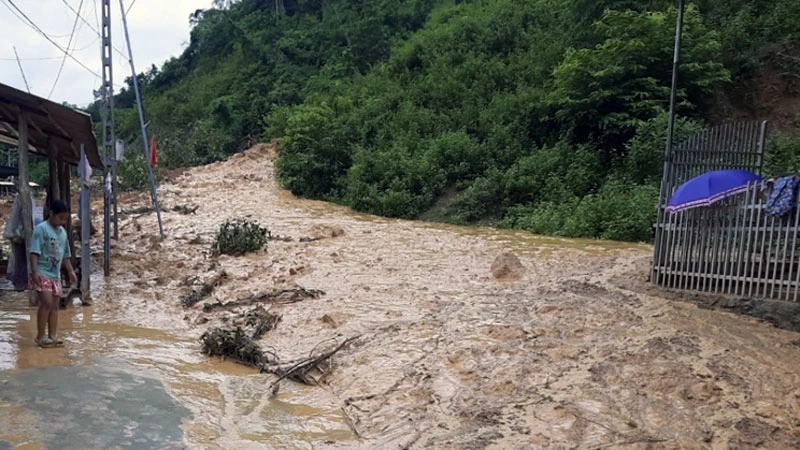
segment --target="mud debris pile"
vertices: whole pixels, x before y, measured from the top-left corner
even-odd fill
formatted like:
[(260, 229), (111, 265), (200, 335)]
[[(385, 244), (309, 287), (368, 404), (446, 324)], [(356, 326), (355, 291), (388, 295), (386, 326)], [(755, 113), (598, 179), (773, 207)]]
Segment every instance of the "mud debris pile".
[[(200, 205), (193, 214), (166, 211), (163, 218), (168, 240), (159, 241), (153, 216), (120, 218), (120, 239), (112, 251), (113, 276), (119, 281), (110, 296), (123, 298), (125, 307), (139, 311), (130, 321), (199, 338), (214, 328), (224, 343), (245, 343), (247, 357), (255, 363), (279, 355), (284, 370), (342, 347), (316, 367), (329, 367), (326, 378), (311, 370), (314, 382), (323, 385), (303, 395), (307, 405), (339, 405), (359, 440), (338, 446), (318, 441), (318, 448), (522, 449), (529, 448), (794, 448), (800, 440), (800, 355), (797, 335), (754, 319), (666, 299), (658, 290), (641, 289), (652, 249), (648, 246), (535, 237), (519, 232), (420, 223), (367, 216), (321, 202), (296, 199), (276, 185), (273, 175), (274, 148), (261, 144), (226, 161), (187, 171), (159, 188), (163, 203)], [(272, 234), (268, 250), (235, 257), (212, 254), (211, 246), (220, 222), (242, 216), (267, 224)], [(243, 394), (261, 396), (259, 407), (270, 408), (273, 396), (262, 378), (224, 381), (220, 388), (226, 423), (247, 423), (234, 428), (240, 440), (257, 433), (259, 421), (241, 422)], [(256, 341), (247, 314), (260, 307), (281, 320)], [(120, 200), (127, 210), (147, 206), (147, 196), (128, 195)], [(513, 257), (492, 267), (498, 254), (511, 253)], [(181, 304), (194, 288), (201, 299)], [(199, 277), (198, 285), (184, 285), (186, 277)], [(215, 285), (212, 278), (223, 271), (228, 276)]]

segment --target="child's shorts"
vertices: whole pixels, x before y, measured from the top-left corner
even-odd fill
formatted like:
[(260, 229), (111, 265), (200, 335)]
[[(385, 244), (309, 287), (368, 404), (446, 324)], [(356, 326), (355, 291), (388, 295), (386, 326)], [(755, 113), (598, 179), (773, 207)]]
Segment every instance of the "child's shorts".
[(29, 278), (29, 283), (31, 287), (34, 291), (41, 292), (46, 292), (50, 293), (55, 297), (60, 297), (63, 291), (62, 288), (62, 284), (60, 280), (53, 280), (46, 277), (40, 276), (40, 282), (37, 286), (32, 277)]

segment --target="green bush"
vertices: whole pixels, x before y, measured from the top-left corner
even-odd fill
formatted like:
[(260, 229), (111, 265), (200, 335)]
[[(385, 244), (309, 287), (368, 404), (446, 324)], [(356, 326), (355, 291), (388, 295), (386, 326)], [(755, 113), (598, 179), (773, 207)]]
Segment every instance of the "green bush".
[(597, 194), (585, 196), (571, 213), (564, 226), (564, 235), (570, 237), (584, 237), (636, 242), (648, 242), (652, 240), (653, 225), (656, 219), (658, 192), (658, 187), (643, 185), (633, 185), (627, 182), (613, 179), (606, 182)]
[(217, 234), (214, 246), (219, 253), (237, 256), (262, 249), (266, 246), (270, 236), (270, 232), (266, 227), (262, 227), (259, 223), (248, 219), (236, 219), (234, 220), (227, 220), (221, 224)]
[(589, 194), (580, 199), (567, 197), (562, 202), (544, 202), (537, 205), (511, 208), (500, 225), (504, 227), (519, 228), (538, 234), (549, 234), (575, 238), (597, 238), (623, 241), (644, 242), (652, 240), (652, 227), (656, 217), (656, 208), (658, 196), (658, 187), (643, 185), (635, 185), (623, 180), (609, 179), (596, 194)]
[(271, 126), (279, 132), (276, 128), (283, 127), (280, 131), (283, 137), (279, 144), (279, 153), (280, 157), (275, 166), (278, 179), (295, 194), (313, 198), (328, 198), (336, 195), (341, 189), (341, 180), (346, 174), (351, 164), (351, 157), (348, 143), (350, 130), (342, 121), (337, 111), (326, 105), (320, 106), (302, 106), (288, 112), (284, 110)]
[(779, 176), (789, 174), (800, 173), (800, 136), (793, 136), (782, 134), (777, 134), (772, 137), (767, 139), (764, 155), (763, 174), (768, 177)]
[(475, 221), (492, 216), (497, 216), (502, 206), (498, 199), (502, 199), (504, 195), (502, 191), (503, 186), (502, 179), (503, 174), (496, 170), (491, 170), (486, 176), (477, 178), (465, 190), (460, 193), (453, 203), (456, 218), (460, 221)]
[[(632, 181), (638, 184), (658, 185), (663, 174), (666, 140), (666, 132), (668, 124), (668, 114), (664, 112), (654, 118), (638, 124), (636, 128), (635, 135), (625, 146), (625, 150), (624, 173), (631, 177)], [(674, 123), (673, 140), (673, 145), (679, 144), (704, 131), (704, 126), (699, 122), (688, 118), (678, 117)]]
[(565, 236), (564, 226), (567, 219), (570, 218), (579, 202), (578, 198), (568, 198), (561, 202), (544, 202), (534, 205), (516, 206), (509, 209), (506, 215), (499, 224), (500, 228), (510, 228), (523, 229), (532, 233), (542, 235), (548, 235)]
[[(118, 162), (117, 167), (118, 182), (121, 190), (145, 191), (149, 189), (149, 178), (147, 165), (140, 147), (136, 148), (131, 144), (126, 150), (121, 161)], [(154, 174), (158, 179), (159, 171), (155, 170)]]

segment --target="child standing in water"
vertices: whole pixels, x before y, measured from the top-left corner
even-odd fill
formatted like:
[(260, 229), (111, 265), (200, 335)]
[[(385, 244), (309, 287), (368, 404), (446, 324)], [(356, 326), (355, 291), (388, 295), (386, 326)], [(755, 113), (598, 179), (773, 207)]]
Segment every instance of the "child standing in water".
[[(61, 271), (62, 263), (66, 268), (69, 276), (70, 284), (74, 285), (78, 282), (70, 261), (71, 255), (66, 232), (64, 226), (70, 218), (67, 206), (63, 201), (55, 200), (50, 206), (49, 216), (47, 220), (37, 225), (33, 232), (30, 251), (30, 285), (36, 292), (38, 302), (37, 325), (37, 335), (35, 342), (41, 347), (45, 348), (57, 346), (63, 346), (63, 341), (59, 340), (57, 336), (59, 301), (62, 294)], [(45, 337), (46, 327), (48, 332)]]

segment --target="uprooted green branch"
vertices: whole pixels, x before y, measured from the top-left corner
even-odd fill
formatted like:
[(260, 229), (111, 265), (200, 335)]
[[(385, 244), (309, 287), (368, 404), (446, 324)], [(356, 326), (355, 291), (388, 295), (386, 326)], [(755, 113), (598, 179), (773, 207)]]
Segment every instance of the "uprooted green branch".
[(243, 299), (229, 302), (206, 303), (203, 307), (203, 312), (207, 313), (219, 309), (230, 309), (265, 302), (276, 304), (286, 304), (299, 302), (309, 298), (318, 298), (326, 293), (320, 290), (299, 288), (300, 289), (287, 289), (251, 295)]
[(331, 349), (317, 354), (313, 349), (309, 357), (289, 363), (280, 363), (277, 354), (270, 352), (266, 352), (240, 327), (233, 329), (212, 328), (202, 335), (203, 352), (210, 356), (218, 356), (232, 358), (241, 363), (250, 366), (259, 368), (260, 372), (272, 373), (278, 376), (271, 386), (275, 392), (280, 381), (288, 379), (309, 385), (319, 385), (331, 369), (330, 358), (360, 336), (349, 337)]
[(276, 365), (272, 368), (265, 367), (264, 370), (277, 374), (279, 378), (273, 382), (271, 386), (274, 389), (277, 384), (282, 380), (287, 378), (299, 382), (309, 385), (318, 385), (322, 381), (329, 371), (331, 367), (329, 361), (331, 357), (347, 345), (361, 336), (357, 335), (346, 339), (330, 350), (314, 356), (312, 350), (312, 355), (290, 366), (282, 366)]
[(196, 210), (200, 207), (196, 205), (195, 206), (181, 205), (175, 205), (172, 209), (173, 212), (177, 212), (184, 215), (196, 214)]
[(259, 304), (257, 307), (245, 315), (245, 325), (253, 327), (252, 338), (254, 340), (258, 340), (267, 332), (273, 329), (281, 319), (280, 315), (273, 314), (267, 311)]
[(154, 212), (154, 208), (151, 206), (142, 206), (129, 209), (123, 210), (119, 212), (119, 216), (142, 215)]
[(232, 358), (241, 363), (250, 366), (260, 368), (269, 363), (277, 361), (277, 355), (265, 353), (247, 334), (240, 326), (235, 329), (231, 329), (213, 328), (204, 333), (200, 338), (203, 345), (203, 352), (210, 356), (219, 356)]
[[(228, 276), (226, 272), (222, 271), (206, 282), (199, 285), (200, 286), (191, 290), (191, 292), (181, 299), (181, 303), (184, 308), (189, 308), (208, 297), (212, 293), (214, 289), (228, 279)], [(187, 280), (184, 284), (190, 286), (199, 281), (197, 277), (191, 280)]]

